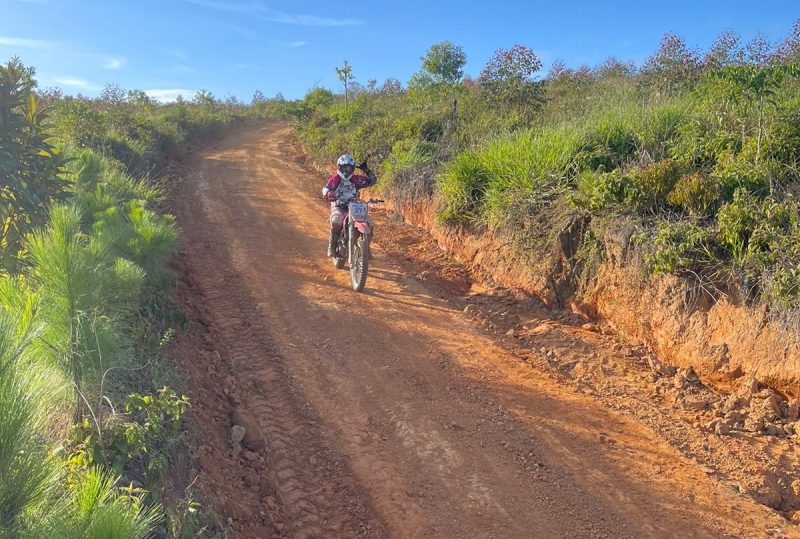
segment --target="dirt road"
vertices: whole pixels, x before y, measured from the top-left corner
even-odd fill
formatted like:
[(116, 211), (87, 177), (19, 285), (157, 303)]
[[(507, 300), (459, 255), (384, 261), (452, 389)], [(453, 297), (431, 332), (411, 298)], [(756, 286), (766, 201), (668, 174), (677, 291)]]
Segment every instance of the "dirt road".
[[(404, 273), (405, 263), (381, 247), (392, 239), (387, 216), (379, 216), (378, 238), (365, 294), (350, 290), (347, 272), (334, 269), (324, 256), (328, 209), (314, 196), (320, 178), (291, 157), (296, 150), (288, 126), (277, 123), (242, 130), (190, 159), (190, 173), (175, 196), (177, 216), (185, 238), (179, 299), (186, 307), (191, 329), (173, 349), (186, 371), (198, 434), (197, 462), (204, 473), (200, 490), (214, 502), (220, 521), (233, 537), (446, 537), (451, 538), (768, 536), (784, 522), (774, 513), (717, 482), (635, 420), (605, 408), (598, 400), (563, 386), (482, 331), (438, 288)], [(246, 425), (247, 437), (240, 451), (230, 439), (232, 422)]]

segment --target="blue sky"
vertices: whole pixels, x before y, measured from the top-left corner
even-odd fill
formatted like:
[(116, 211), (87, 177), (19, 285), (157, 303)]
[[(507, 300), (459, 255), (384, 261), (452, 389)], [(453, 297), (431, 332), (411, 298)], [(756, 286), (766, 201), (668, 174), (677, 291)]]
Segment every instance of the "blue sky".
[(231, 94), (248, 101), (257, 88), (270, 97), (281, 91), (288, 98), (300, 97), (313, 86), (337, 87), (334, 67), (347, 58), (359, 83), (393, 76), (404, 82), (419, 68), (419, 58), (433, 42), (449, 40), (464, 47), (468, 57), (466, 72), (476, 75), (496, 48), (522, 43), (537, 51), (546, 66), (559, 57), (572, 67), (582, 63), (597, 64), (610, 55), (639, 63), (656, 48), (662, 35), (670, 30), (684, 37), (690, 46), (706, 47), (720, 32), (730, 28), (748, 40), (759, 31), (772, 40), (782, 39), (800, 14), (799, 1), (629, 1), (494, 1), (490, 3), (410, 0), (403, 2), (350, 1), (346, 2), (259, 0), (0, 0), (0, 62), (16, 55), (36, 67), (41, 87), (60, 86), (68, 93), (97, 94), (105, 83), (114, 82), (127, 89), (139, 88), (165, 99), (183, 93), (190, 97), (198, 89), (208, 89), (220, 98)]

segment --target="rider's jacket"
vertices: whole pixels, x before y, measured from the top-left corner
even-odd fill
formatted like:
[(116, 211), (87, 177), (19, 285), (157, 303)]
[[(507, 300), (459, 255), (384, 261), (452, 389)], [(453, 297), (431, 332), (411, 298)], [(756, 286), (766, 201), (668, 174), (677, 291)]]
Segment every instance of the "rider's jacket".
[(337, 201), (342, 201), (347, 202), (355, 198), (358, 189), (369, 187), (375, 184), (377, 180), (376, 176), (371, 171), (365, 176), (353, 174), (349, 180), (343, 180), (338, 174), (334, 174), (328, 178), (322, 191), (324, 196), (329, 192), (334, 192), (336, 196)]

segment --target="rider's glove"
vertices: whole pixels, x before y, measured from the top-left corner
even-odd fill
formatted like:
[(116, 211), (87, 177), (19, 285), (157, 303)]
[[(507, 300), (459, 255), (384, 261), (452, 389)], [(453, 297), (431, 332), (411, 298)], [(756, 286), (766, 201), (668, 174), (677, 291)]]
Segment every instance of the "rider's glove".
[(366, 160), (365, 160), (357, 166), (357, 167), (366, 172), (370, 170), (369, 169), (368, 164)]
[(328, 191), (325, 196), (326, 196), (327, 200), (332, 201), (330, 202), (336, 201), (336, 196), (334, 192), (332, 191)]

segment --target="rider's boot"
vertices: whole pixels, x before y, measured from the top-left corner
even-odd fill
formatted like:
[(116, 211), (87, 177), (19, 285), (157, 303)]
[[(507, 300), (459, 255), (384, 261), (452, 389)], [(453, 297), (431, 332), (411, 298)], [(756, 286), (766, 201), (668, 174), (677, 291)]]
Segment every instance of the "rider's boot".
[(333, 226), (335, 227), (331, 227), (329, 239), (327, 257), (334, 257), (336, 254), (336, 245), (340, 234), (342, 229), (341, 227), (337, 227)]

